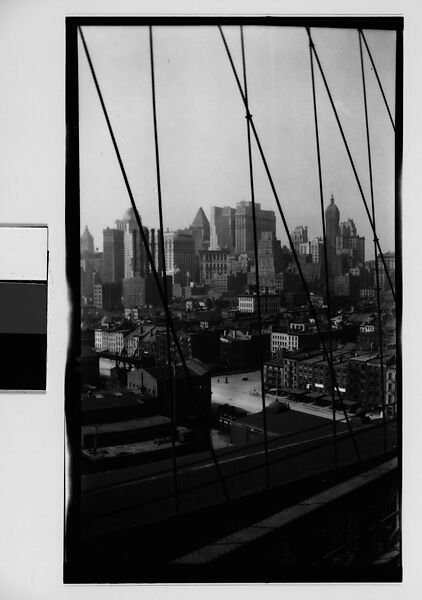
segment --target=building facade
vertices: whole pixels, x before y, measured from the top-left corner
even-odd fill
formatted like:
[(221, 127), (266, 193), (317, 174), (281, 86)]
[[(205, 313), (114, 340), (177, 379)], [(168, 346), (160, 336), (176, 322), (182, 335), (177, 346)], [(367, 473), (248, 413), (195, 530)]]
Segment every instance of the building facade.
[(300, 246), (303, 244), (307, 244), (308, 240), (308, 227), (301, 225), (296, 227), (292, 233), (292, 239), (294, 247), (297, 253), (308, 254), (308, 251), (300, 252)]
[(88, 227), (86, 226), (84, 231), (80, 239), (80, 246), (81, 256), (93, 254), (94, 252), (94, 239), (90, 232), (89, 231)]
[[(227, 249), (223, 250), (213, 250), (200, 250), (198, 254), (199, 256), (200, 282), (203, 285), (211, 285), (216, 276), (224, 275), (227, 276), (230, 267), (229, 258), (229, 252)], [(227, 280), (226, 285), (227, 287)]]
[(334, 202), (334, 196), (331, 194), (330, 203), (325, 212), (326, 238), (328, 265), (328, 271), (330, 276), (332, 276), (338, 272), (336, 257), (336, 246), (337, 240), (340, 230), (340, 213), (338, 208)]
[(225, 249), (232, 253), (235, 249), (235, 209), (227, 206), (223, 207), (217, 207), (211, 207), (210, 218), (210, 250), (221, 250)]
[[(281, 297), (277, 294), (268, 294), (260, 294), (260, 302), (261, 314), (265, 315), (278, 313), (281, 305)], [(258, 309), (258, 301), (256, 295), (246, 295), (238, 297), (238, 308), (239, 312), (248, 313), (255, 313)]]
[(170, 385), (168, 366), (135, 369), (127, 374), (128, 386), (130, 390), (141, 390), (156, 398), (161, 412), (166, 416), (171, 416), (174, 409), (174, 416), (176, 423), (182, 423), (188, 421), (199, 421), (206, 423), (210, 420), (211, 397), (211, 380), (208, 370), (195, 360), (188, 360), (186, 364), (189, 372), (189, 381), (182, 366), (174, 366), (172, 382)]
[[(246, 254), (250, 257), (254, 257), (254, 238), (253, 215), (252, 202), (248, 202), (242, 201), (236, 205), (235, 224), (235, 246), (236, 254)], [(260, 204), (255, 203), (256, 225), (256, 229), (257, 243), (263, 232), (269, 232), (273, 234), (275, 239), (276, 229), (275, 211), (262, 210)]]
[(124, 231), (120, 229), (112, 229), (108, 228), (103, 231), (103, 283), (121, 283), (124, 276)]
[(172, 276), (172, 283), (178, 283), (183, 286), (187, 285), (194, 278), (195, 264), (195, 244), (193, 235), (190, 230), (180, 230), (173, 232), (164, 232), (165, 261), (166, 271), (167, 275)]
[(194, 240), (194, 247), (196, 253), (203, 248), (203, 244), (210, 241), (210, 224), (201, 206), (196, 214), (194, 219), (190, 227)]
[(96, 329), (95, 332), (95, 350), (98, 352), (102, 352), (107, 351), (114, 354), (121, 354), (124, 348), (124, 339), (126, 335), (131, 331), (129, 330), (114, 330)]
[[(144, 242), (140, 233), (133, 209), (129, 208), (121, 220), (116, 220), (116, 229), (123, 231), (124, 237), (124, 277), (127, 278), (138, 276), (144, 277), (149, 271), (149, 261)], [(147, 227), (143, 227), (143, 231), (146, 243), (150, 245), (149, 236), (149, 231)]]
[(124, 308), (129, 308), (141, 307), (145, 306), (145, 278), (138, 276), (123, 279), (122, 291), (122, 295), (123, 303)]
[(386, 380), (385, 391), (385, 400), (386, 416), (392, 418), (397, 415), (397, 399), (396, 395), (397, 391), (396, 384), (396, 364), (394, 362), (387, 366), (385, 376)]
[(319, 347), (319, 335), (313, 332), (293, 331), (282, 332), (272, 331), (271, 334), (271, 350), (272, 356), (277, 356), (282, 350), (290, 351), (294, 351), (306, 348), (310, 350), (315, 349)]
[(276, 274), (280, 273), (282, 269), (282, 253), (280, 241), (275, 238), (275, 233), (271, 232), (262, 232), (257, 246), (258, 256), (259, 275), (265, 277), (272, 277)]

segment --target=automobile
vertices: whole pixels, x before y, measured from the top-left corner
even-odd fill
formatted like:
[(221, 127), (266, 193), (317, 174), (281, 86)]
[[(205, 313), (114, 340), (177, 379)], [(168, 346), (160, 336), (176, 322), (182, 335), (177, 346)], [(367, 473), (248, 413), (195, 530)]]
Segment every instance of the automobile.
[(243, 378), (242, 376), (242, 381), (247, 381), (248, 379), (247, 375), (246, 377), (245, 375)]

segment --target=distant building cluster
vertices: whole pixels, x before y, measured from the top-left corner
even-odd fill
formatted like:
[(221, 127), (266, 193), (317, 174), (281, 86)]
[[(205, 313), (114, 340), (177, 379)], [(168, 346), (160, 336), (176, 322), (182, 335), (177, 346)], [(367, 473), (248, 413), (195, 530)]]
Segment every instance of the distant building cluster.
[[(81, 238), (81, 295), (87, 303), (106, 310), (162, 305), (162, 298), (153, 273), (154, 267), (160, 278), (166, 270), (169, 299), (189, 297), (203, 290), (211, 297), (239, 297), (239, 311), (256, 311), (256, 303), (252, 298), (257, 291), (257, 272), (259, 272), (259, 292), (279, 296), (279, 300), (265, 300), (266, 305), (271, 304), (271, 311), (277, 312), (282, 302), (293, 303), (306, 302), (302, 278), (313, 293), (324, 297), (326, 293), (325, 277), (327, 269), (329, 280), (329, 294), (343, 302), (355, 302), (362, 298), (375, 298), (375, 261), (365, 261), (365, 238), (358, 235), (354, 221), (350, 218), (340, 222), (340, 214), (332, 195), (325, 214), (327, 266), (325, 262), (324, 241), (320, 236), (308, 240), (308, 225), (298, 225), (290, 234), (299, 265), (294, 258), (292, 249), (282, 246), (276, 235), (276, 219), (274, 211), (264, 210), (256, 203), (254, 216), (252, 202), (241, 201), (235, 206), (211, 207), (209, 221), (202, 207), (198, 210), (190, 226), (186, 229), (162, 232), (153, 228), (144, 227), (141, 236), (133, 210), (129, 209), (122, 219), (116, 220), (114, 228), (106, 228), (103, 232), (103, 253), (95, 249), (93, 237), (86, 226)], [(380, 289), (385, 289), (388, 283), (384, 263), (387, 267), (390, 279), (394, 279), (395, 267), (395, 253), (386, 253), (384, 262), (378, 259)], [(256, 229), (256, 250), (254, 239), (254, 221)]]
[[(209, 220), (201, 207), (188, 228), (172, 231), (143, 227), (141, 235), (132, 209), (103, 232), (103, 252), (98, 251), (87, 226), (80, 239), (81, 309), (82, 350), (79, 367), (83, 384), (142, 395), (156, 416), (166, 420), (171, 414), (168, 363), (176, 368), (175, 402), (180, 420), (177, 426), (195, 429), (194, 422), (210, 415), (211, 397), (210, 378), (212, 373), (241, 372), (257, 369), (264, 363), (266, 393), (312, 397), (323, 405), (332, 403), (332, 370), (321, 347), (331, 333), (336, 384), (348, 410), (381, 411), (384, 403), (387, 416), (396, 415), (395, 310), (385, 270), (394, 282), (395, 256), (393, 252), (386, 253), (383, 261), (365, 261), (365, 239), (359, 236), (352, 218), (340, 222), (340, 213), (332, 197), (325, 213), (326, 249), (322, 237), (309, 238), (308, 225), (298, 225), (291, 233), (293, 248), (284, 247), (277, 238), (275, 213), (256, 204), (254, 216), (251, 202), (240, 202), (234, 207), (212, 207)], [(202, 416), (195, 410), (181, 357), (190, 365), (202, 408)], [(93, 432), (87, 432), (84, 439), (87, 453), (93, 461)], [(379, 272), (382, 304), (378, 315), (375, 267)], [(163, 301), (166, 297), (176, 337), (169, 330)], [(166, 429), (168, 453), (168, 422), (156, 422), (150, 431)], [(146, 430), (137, 428), (136, 440), (145, 445)], [(327, 274), (332, 314), (327, 315)], [(104, 428), (103, 441), (110, 435)], [(254, 221), (257, 235), (255, 248)]]

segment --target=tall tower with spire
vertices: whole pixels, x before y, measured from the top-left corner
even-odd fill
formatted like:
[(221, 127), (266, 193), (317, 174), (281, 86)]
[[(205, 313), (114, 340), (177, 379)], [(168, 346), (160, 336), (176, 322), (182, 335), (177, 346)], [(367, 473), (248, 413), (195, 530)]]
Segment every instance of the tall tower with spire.
[(192, 232), (195, 244), (195, 252), (198, 252), (198, 250), (203, 249), (203, 242), (210, 240), (210, 225), (208, 220), (201, 206), (197, 212), (195, 217), (190, 227)]
[(94, 253), (94, 239), (87, 226), (86, 226), (84, 231), (80, 239), (80, 246), (81, 256)]
[(340, 213), (338, 208), (334, 202), (334, 197), (332, 193), (330, 200), (330, 203), (325, 212), (326, 236), (327, 250), (328, 266), (330, 275), (334, 275), (336, 268), (336, 241), (340, 231)]

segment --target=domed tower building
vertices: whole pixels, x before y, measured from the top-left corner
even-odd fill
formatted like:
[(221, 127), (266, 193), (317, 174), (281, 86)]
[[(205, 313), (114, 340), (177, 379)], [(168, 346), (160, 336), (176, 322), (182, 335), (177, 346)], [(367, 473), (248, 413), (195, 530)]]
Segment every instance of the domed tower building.
[(338, 208), (334, 202), (334, 197), (332, 193), (330, 200), (330, 203), (325, 212), (326, 234), (327, 252), (329, 275), (332, 276), (336, 273), (337, 269), (336, 250), (336, 242), (340, 232), (340, 213)]

